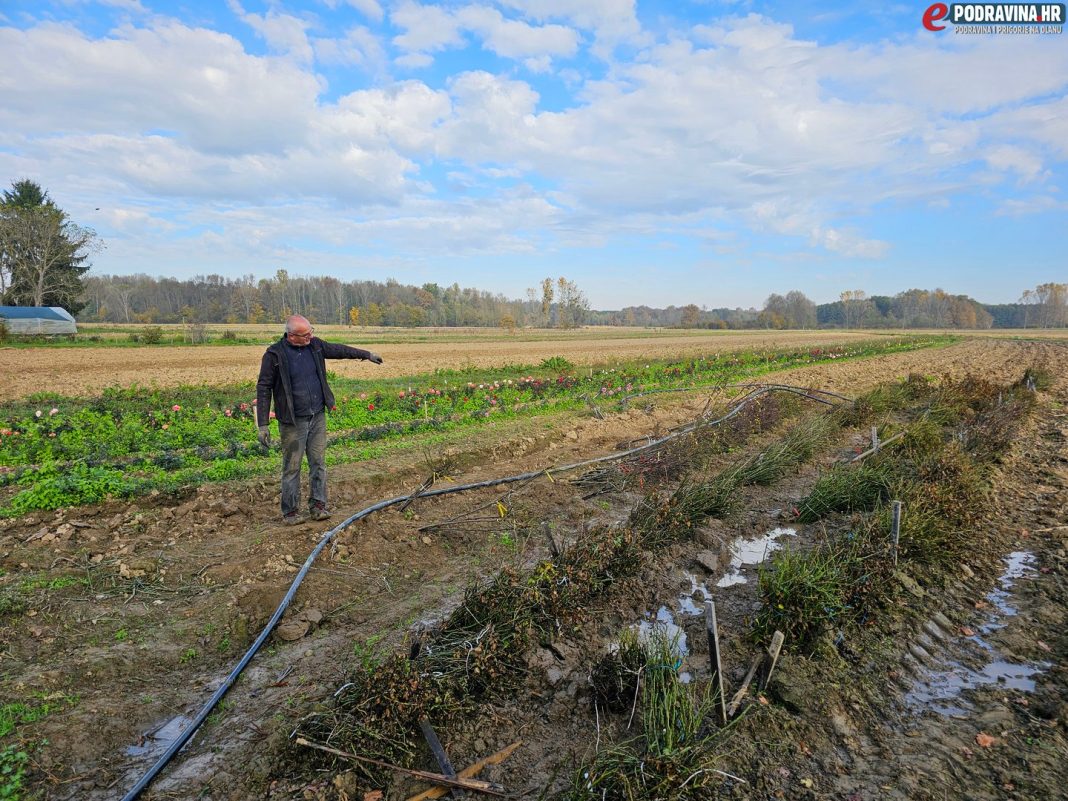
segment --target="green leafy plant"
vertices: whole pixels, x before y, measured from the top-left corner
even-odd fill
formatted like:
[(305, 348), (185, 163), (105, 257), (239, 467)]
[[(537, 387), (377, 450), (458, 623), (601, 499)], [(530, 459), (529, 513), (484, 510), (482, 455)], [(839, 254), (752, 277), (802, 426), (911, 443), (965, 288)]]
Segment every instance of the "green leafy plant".
[(156, 345), (161, 343), (163, 338), (163, 329), (158, 326), (149, 326), (142, 329), (140, 333), (140, 341), (147, 345)]
[(574, 369), (574, 364), (562, 356), (555, 356), (544, 359), (539, 365), (542, 369), (562, 372), (569, 371)]
[(23, 797), (24, 786), (23, 782), (26, 766), (29, 760), (29, 754), (17, 745), (10, 745), (0, 751), (0, 801), (17, 801)]

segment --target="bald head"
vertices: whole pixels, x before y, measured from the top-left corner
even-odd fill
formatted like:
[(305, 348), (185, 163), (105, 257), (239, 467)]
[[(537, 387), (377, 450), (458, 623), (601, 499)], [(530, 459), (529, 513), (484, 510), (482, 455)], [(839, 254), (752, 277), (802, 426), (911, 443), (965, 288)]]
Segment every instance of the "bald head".
[(300, 315), (291, 315), (286, 322), (286, 330), (287, 340), (292, 344), (298, 346), (307, 345), (310, 341), (314, 330), (308, 320), (304, 317)]
[(311, 332), (311, 326), (309, 321), (304, 317), (300, 315), (292, 315), (286, 319), (285, 329), (287, 334), (294, 333), (299, 334)]

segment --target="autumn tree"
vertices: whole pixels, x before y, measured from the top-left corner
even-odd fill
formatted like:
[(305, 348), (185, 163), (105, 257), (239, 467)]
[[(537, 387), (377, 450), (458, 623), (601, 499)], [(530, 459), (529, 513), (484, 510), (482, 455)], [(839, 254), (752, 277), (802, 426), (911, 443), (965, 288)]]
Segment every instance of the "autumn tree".
[(843, 310), (843, 323), (846, 328), (857, 328), (863, 322), (871, 308), (871, 302), (864, 290), (848, 290), (842, 292), (840, 296)]
[(1027, 307), (1024, 325), (1044, 328), (1055, 327), (1068, 325), (1068, 284), (1049, 282), (1038, 286), (1034, 289), (1025, 290), (1020, 299), (1020, 303)]
[(681, 328), (697, 328), (700, 322), (701, 311), (697, 305), (692, 303), (683, 307), (680, 322)]
[(817, 308), (815, 303), (799, 290), (791, 290), (785, 297), (785, 317), (789, 328), (811, 328), (817, 325)]
[(554, 296), (554, 292), (552, 279), (547, 277), (541, 283), (541, 316), (544, 324), (547, 328), (551, 323), (551, 314)]
[(575, 283), (562, 276), (557, 279), (557, 325), (562, 328), (570, 328), (579, 327), (584, 324), (586, 314), (589, 310), (589, 304), (584, 295)]

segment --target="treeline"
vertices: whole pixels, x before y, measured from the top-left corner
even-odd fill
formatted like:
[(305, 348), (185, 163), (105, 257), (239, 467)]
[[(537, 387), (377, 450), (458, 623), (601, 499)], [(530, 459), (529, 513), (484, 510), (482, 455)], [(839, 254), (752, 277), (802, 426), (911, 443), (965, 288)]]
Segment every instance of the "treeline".
[(769, 295), (762, 309), (700, 307), (694, 303), (664, 308), (633, 306), (617, 310), (591, 310), (584, 294), (572, 280), (547, 278), (527, 291), (524, 301), (481, 290), (428, 283), (418, 287), (391, 280), (343, 282), (330, 276), (298, 277), (279, 269), (273, 278), (204, 276), (183, 280), (145, 275), (85, 277), (80, 320), (127, 323), (276, 323), (296, 311), (319, 323), (383, 326), (577, 327), (585, 324), (646, 327), (743, 329), (764, 328), (992, 328), (1059, 327), (1068, 325), (1068, 284), (1047, 283), (1024, 292), (1018, 303), (985, 305), (970, 297), (933, 290), (910, 289), (893, 296), (869, 296), (862, 290), (848, 290), (832, 303), (816, 304), (799, 291)]
[(300, 313), (317, 323), (408, 327), (431, 326), (518, 326), (573, 327), (585, 324), (589, 307), (585, 296), (572, 280), (546, 278), (539, 287), (528, 290), (528, 301), (520, 301), (477, 289), (427, 283), (419, 287), (402, 284), (394, 280), (344, 282), (329, 276), (308, 277), (290, 276), (286, 270), (278, 270), (273, 278), (200, 276), (191, 279), (157, 278), (142, 274), (126, 276), (89, 276), (85, 281), (84, 306), (78, 318), (83, 321), (134, 323), (266, 323), (283, 321), (290, 313)]
[(1068, 284), (1046, 283), (1023, 293), (1019, 302), (1007, 304), (983, 304), (965, 295), (952, 295), (940, 289), (932, 290), (911, 289), (892, 296), (867, 296), (865, 292), (858, 290), (843, 292), (838, 301), (816, 306), (817, 325), (821, 327), (906, 328), (951, 328), (970, 329), (1039, 327), (1043, 328), (1068, 326)]

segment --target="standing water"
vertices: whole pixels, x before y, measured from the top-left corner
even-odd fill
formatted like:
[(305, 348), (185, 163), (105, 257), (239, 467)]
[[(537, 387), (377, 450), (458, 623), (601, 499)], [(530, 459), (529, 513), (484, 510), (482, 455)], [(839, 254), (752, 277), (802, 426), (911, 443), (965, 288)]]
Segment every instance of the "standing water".
[(732, 556), (728, 572), (717, 582), (716, 587), (726, 587), (747, 582), (746, 578), (742, 573), (741, 568), (746, 565), (760, 564), (766, 559), (768, 554), (782, 547), (779, 538), (783, 536), (792, 536), (796, 534), (796, 529), (785, 527), (777, 527), (762, 537), (754, 540), (735, 539), (729, 547)]

